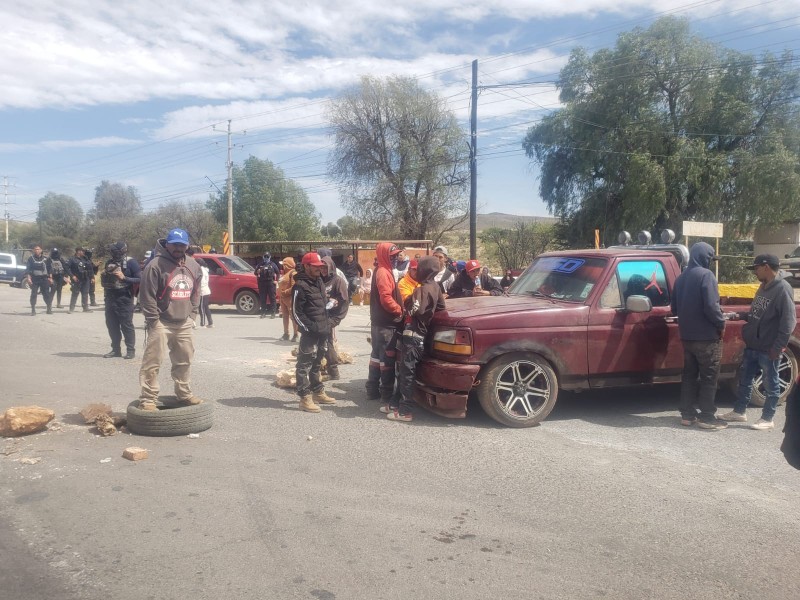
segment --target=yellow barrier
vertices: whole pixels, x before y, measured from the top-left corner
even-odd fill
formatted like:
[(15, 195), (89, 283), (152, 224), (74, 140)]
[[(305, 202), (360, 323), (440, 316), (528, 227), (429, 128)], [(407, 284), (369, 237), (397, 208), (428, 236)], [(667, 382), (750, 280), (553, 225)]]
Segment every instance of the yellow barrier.
[(753, 284), (719, 284), (719, 293), (720, 297), (745, 298), (754, 298), (760, 284), (755, 283)]

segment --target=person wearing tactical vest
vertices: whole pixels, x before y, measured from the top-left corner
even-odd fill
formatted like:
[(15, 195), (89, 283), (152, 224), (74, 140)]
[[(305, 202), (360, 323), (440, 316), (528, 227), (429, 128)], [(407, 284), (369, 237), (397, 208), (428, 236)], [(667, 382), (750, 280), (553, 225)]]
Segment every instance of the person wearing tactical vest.
[(190, 385), (190, 368), (194, 353), (193, 336), (193, 324), (198, 314), (200, 301), (201, 270), (195, 259), (186, 255), (190, 239), (186, 231), (172, 228), (166, 238), (158, 241), (152, 258), (147, 264), (141, 277), (139, 299), (146, 325), (146, 342), (139, 375), (141, 388), (139, 408), (148, 411), (158, 410), (157, 402), (159, 393), (158, 376), (164, 350), (168, 345), (172, 368), (171, 373), (178, 402), (190, 405), (198, 404), (204, 401), (193, 394)]
[(38, 294), (40, 291), (47, 307), (47, 314), (52, 314), (51, 300), (52, 302), (51, 291), (52, 279), (50, 265), (42, 253), (41, 247), (37, 244), (33, 249), (33, 255), (28, 258), (26, 269), (26, 275), (31, 292), (30, 295), (31, 315), (35, 317), (36, 313), (35, 307)]
[(135, 355), (135, 331), (132, 320), (133, 316), (133, 308), (134, 288), (140, 283), (141, 273), (138, 261), (127, 256), (127, 245), (123, 242), (117, 242), (109, 247), (110, 259), (106, 262), (100, 278), (104, 291), (105, 319), (111, 342), (111, 352), (105, 354), (104, 358), (121, 357), (121, 343), (124, 336), (126, 348), (125, 359), (133, 359)]
[(265, 252), (262, 261), (256, 266), (255, 273), (258, 279), (261, 318), (265, 318), (268, 310), (267, 301), (269, 297), (269, 310), (271, 314), (271, 318), (275, 318), (277, 309), (276, 298), (276, 284), (279, 274), (279, 270), (276, 264), (271, 260), (271, 256), (269, 252)]
[(96, 290), (96, 277), (99, 271), (99, 266), (93, 262), (93, 249), (85, 249), (85, 258), (91, 266), (91, 270), (89, 280), (89, 289), (88, 293), (90, 306), (97, 307), (95, 292)]
[(69, 281), (65, 262), (62, 258), (58, 248), (53, 248), (50, 253), (49, 259), (53, 283), (51, 289), (51, 305), (54, 298), (56, 301), (56, 308), (63, 308), (61, 302), (63, 286)]
[(90, 284), (90, 280), (93, 276), (93, 270), (92, 263), (85, 256), (85, 250), (81, 247), (75, 248), (75, 254), (68, 263), (69, 278), (71, 282), (71, 292), (69, 312), (71, 314), (75, 308), (78, 296), (80, 293), (83, 312), (91, 312), (88, 303), (88, 297)]

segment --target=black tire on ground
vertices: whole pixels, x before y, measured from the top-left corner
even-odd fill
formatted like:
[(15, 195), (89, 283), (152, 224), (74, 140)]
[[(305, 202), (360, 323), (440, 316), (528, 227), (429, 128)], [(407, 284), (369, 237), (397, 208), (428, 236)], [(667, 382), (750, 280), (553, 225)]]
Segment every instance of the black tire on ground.
[(258, 295), (251, 290), (243, 290), (238, 293), (235, 299), (235, 305), (238, 312), (245, 315), (254, 315), (259, 312), (260, 306)]
[(138, 408), (138, 399), (129, 404), (127, 410), (127, 427), (132, 433), (140, 435), (159, 437), (178, 436), (201, 432), (209, 429), (213, 423), (213, 404), (206, 402), (195, 405), (164, 404), (158, 411), (145, 411)]
[[(780, 357), (779, 370), (779, 380), (781, 393), (779, 399), (779, 405), (784, 404), (788, 396), (793, 388), (798, 376), (798, 363), (796, 355), (792, 348), (786, 348)], [(754, 382), (753, 389), (751, 396), (751, 406), (763, 407), (766, 399), (766, 397), (760, 373)], [(738, 376), (733, 385), (738, 393)]]
[(493, 360), (488, 366), (477, 388), (478, 399), (485, 412), (493, 419), (509, 427), (521, 428), (535, 426), (547, 417), (555, 405), (558, 394), (558, 381), (555, 373), (547, 361), (538, 355), (531, 353), (518, 352), (501, 356)]

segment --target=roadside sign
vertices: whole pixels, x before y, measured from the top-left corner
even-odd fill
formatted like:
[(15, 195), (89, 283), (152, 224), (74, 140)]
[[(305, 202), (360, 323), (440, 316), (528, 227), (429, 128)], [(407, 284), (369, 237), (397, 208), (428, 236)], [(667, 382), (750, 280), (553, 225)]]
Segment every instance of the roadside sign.
[(683, 228), (682, 232), (684, 236), (719, 238), (723, 237), (723, 223), (707, 222), (683, 221)]

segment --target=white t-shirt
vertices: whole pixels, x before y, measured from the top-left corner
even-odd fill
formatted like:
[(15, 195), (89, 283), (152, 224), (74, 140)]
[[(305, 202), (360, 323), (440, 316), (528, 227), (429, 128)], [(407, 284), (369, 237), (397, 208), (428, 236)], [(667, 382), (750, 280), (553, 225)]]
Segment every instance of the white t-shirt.
[(206, 296), (211, 294), (209, 282), (209, 270), (207, 267), (201, 266), (201, 273), (202, 273), (200, 285), (200, 292), (201, 296)]
[[(442, 271), (438, 272), (434, 277), (434, 281), (441, 284), (443, 288), (445, 293), (447, 292), (454, 281), (455, 275), (446, 266)], [(448, 278), (442, 283), (443, 276)], [(450, 277), (446, 277), (449, 272), (450, 273)]]

